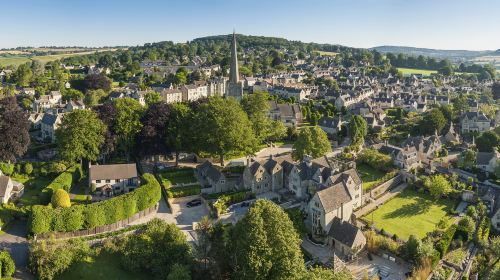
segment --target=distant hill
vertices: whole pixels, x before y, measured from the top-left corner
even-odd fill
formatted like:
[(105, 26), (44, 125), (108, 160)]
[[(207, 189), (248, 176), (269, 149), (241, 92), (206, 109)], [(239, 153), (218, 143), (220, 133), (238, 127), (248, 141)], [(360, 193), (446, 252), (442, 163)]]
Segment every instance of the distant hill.
[(487, 55), (491, 55), (500, 54), (500, 50), (494, 51), (489, 50), (483, 51), (456, 50), (444, 50), (434, 49), (420, 48), (401, 46), (379, 46), (370, 49), (375, 50), (384, 53), (389, 53), (387, 52), (396, 53), (401, 53), (409, 55), (417, 56), (421, 55), (426, 56), (437, 58), (446, 58), (452, 60), (466, 60), (477, 57)]

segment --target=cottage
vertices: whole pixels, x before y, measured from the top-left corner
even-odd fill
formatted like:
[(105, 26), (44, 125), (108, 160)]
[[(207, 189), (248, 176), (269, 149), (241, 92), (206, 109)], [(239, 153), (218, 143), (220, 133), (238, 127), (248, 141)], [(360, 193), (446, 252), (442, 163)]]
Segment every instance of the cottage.
[(0, 172), (0, 203), (4, 204), (9, 202), (9, 200), (14, 200), (22, 196), (24, 192), (24, 185), (18, 182), (14, 181), (9, 177), (4, 175)]
[(112, 164), (108, 165), (93, 165), (89, 167), (89, 187), (95, 186), (95, 189), (98, 194), (108, 196), (112, 196), (121, 193), (133, 191), (138, 187), (140, 182), (136, 166), (136, 164)]
[(323, 117), (319, 119), (318, 124), (320, 128), (324, 131), (329, 134), (334, 134), (340, 132), (342, 128), (343, 123), (341, 119), (341, 117), (336, 118), (332, 117)]
[(43, 114), (43, 117), (41, 121), (41, 137), (43, 141), (54, 143), (56, 139), (55, 136), (55, 132), (59, 127), (62, 121), (63, 115), (64, 114), (57, 114), (45, 113), (47, 114)]
[(476, 164), (477, 168), (489, 173), (494, 173), (495, 169), (498, 164), (499, 155), (500, 154), (496, 151), (492, 152), (478, 152), (476, 156)]
[(477, 132), (481, 133), (490, 130), (490, 126), (491, 122), (490, 120), (484, 113), (480, 112), (467, 112), (462, 115), (460, 119), (461, 133), (463, 134), (471, 132)]
[(354, 225), (342, 220), (338, 217), (334, 217), (332, 223), (331, 227), (328, 233), (328, 243), (337, 251), (346, 256), (350, 259), (354, 258), (365, 246), (367, 241), (365, 237), (360, 229)]
[(244, 188), (252, 190), (256, 194), (272, 191), (278, 191), (284, 189), (288, 182), (288, 176), (293, 165), (293, 160), (289, 156), (275, 157), (271, 156), (267, 159), (262, 161), (255, 161), (245, 168), (243, 174), (243, 180)]
[(229, 184), (228, 184), (225, 176), (223, 172), (214, 166), (211, 162), (207, 160), (203, 164), (197, 166), (195, 170), (195, 174), (202, 188), (201, 191), (203, 193), (217, 193), (229, 191), (231, 189)]
[(298, 104), (289, 104), (287, 103), (283, 104), (279, 104), (275, 101), (269, 101), (270, 108), (268, 114), (270, 118), (274, 120), (278, 120), (282, 122), (287, 126), (295, 126), (302, 121), (303, 118), (302, 113)]

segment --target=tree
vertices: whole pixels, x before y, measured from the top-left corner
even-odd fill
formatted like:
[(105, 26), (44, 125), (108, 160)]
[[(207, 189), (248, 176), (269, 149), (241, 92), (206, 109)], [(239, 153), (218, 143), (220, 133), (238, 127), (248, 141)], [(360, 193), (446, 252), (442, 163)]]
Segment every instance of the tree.
[(487, 247), (487, 251), (492, 258), (492, 261), (490, 265), (490, 268), (494, 268), (500, 260), (500, 236), (497, 236), (490, 238), (489, 243)]
[(30, 175), (33, 171), (33, 166), (30, 162), (26, 162), (24, 165), (24, 172), (26, 175)]
[(367, 124), (364, 118), (359, 115), (353, 115), (349, 124), (350, 138), (351, 136), (352, 141), (352, 145), (354, 145), (358, 146), (363, 144), (364, 142), (364, 138), (367, 134), (368, 131)]
[(195, 120), (196, 130), (199, 134), (198, 142), (201, 149), (211, 154), (219, 156), (221, 165), (224, 165), (224, 155), (231, 152), (250, 154), (256, 151), (256, 141), (252, 126), (247, 116), (235, 99), (223, 99), (219, 97), (210, 97), (207, 103), (200, 105)]
[(101, 89), (107, 92), (111, 91), (111, 80), (107, 78), (104, 74), (91, 74), (86, 76), (85, 77), (83, 81), (84, 85), (84, 86), (86, 90), (94, 90)]
[(329, 141), (325, 132), (320, 128), (315, 126), (313, 127), (307, 127), (302, 129), (299, 134), (293, 146), (293, 150), (292, 155), (295, 159), (299, 160), (303, 159), (305, 155), (311, 156), (315, 158), (322, 156), (331, 151), (331, 145)]
[(405, 245), (405, 252), (409, 259), (415, 262), (416, 263), (418, 263), (420, 257), (418, 252), (419, 248), (421, 245), (421, 241), (414, 235), (410, 235), (408, 240), (406, 244)]
[(465, 237), (468, 241), (472, 237), (476, 229), (476, 222), (469, 216), (463, 216), (458, 223), (457, 232), (461, 232)]
[(179, 155), (180, 151), (186, 150), (194, 145), (193, 141), (193, 137), (195, 132), (191, 131), (193, 118), (191, 110), (188, 106), (182, 103), (176, 103), (172, 105), (172, 109), (169, 121), (166, 128), (166, 140), (167, 146), (175, 151), (176, 158), (176, 165), (178, 165)]
[(431, 177), (430, 176), (430, 180), (428, 180), (425, 184), (432, 196), (434, 196), (436, 199), (447, 195), (453, 191), (452, 187), (448, 180), (442, 175), (435, 175)]
[(54, 208), (66, 208), (71, 206), (71, 203), (69, 195), (64, 189), (57, 189), (53, 194), (51, 199), (51, 203)]
[(158, 92), (154, 91), (148, 91), (145, 95), (145, 101), (147, 106), (149, 106), (153, 104), (158, 103), (162, 101), (162, 97), (161, 96)]
[(29, 85), (33, 78), (33, 74), (30, 63), (27, 63), (19, 65), (15, 72), (13, 73), (13, 77), (18, 86), (24, 87)]
[(114, 105), (115, 104), (110, 103), (106, 103), (96, 107), (94, 109), (98, 116), (101, 121), (105, 124), (107, 128), (107, 132), (105, 136), (105, 140), (101, 148), (101, 152), (104, 157), (104, 159), (114, 151), (118, 140), (118, 136), (116, 132), (116, 126), (117, 110)]
[(183, 266), (184, 268), (191, 267), (193, 261), (191, 253), (191, 247), (187, 242), (185, 236), (175, 224), (168, 224), (164, 221), (156, 218), (146, 224), (146, 229), (137, 234), (127, 236), (124, 242), (123, 248), (121, 248), (122, 260), (124, 267), (133, 271), (147, 271), (159, 279), (166, 279), (172, 272), (172, 275), (183, 275), (187, 271), (176, 266)]
[(185, 266), (178, 264), (174, 264), (172, 267), (170, 272), (168, 273), (167, 280), (191, 280), (191, 274), (189, 268)]
[(101, 101), (107, 94), (106, 93), (103, 89), (98, 89), (94, 90), (88, 90), (86, 94), (85, 95), (83, 100), (86, 106), (91, 107), (98, 105)]
[(129, 156), (132, 146), (133, 146), (136, 135), (140, 132), (142, 127), (141, 118), (144, 111), (144, 107), (137, 101), (133, 99), (129, 98), (123, 98), (114, 100), (114, 105), (116, 109), (117, 113), (116, 120), (116, 126), (115, 128), (119, 139), (119, 143), (125, 153)]
[(438, 135), (441, 132), (444, 127), (446, 123), (446, 119), (443, 114), (442, 111), (437, 108), (435, 108), (425, 114), (424, 117), (420, 123), (420, 129), (421, 133), (429, 135), (433, 134), (437, 131)]
[(142, 127), (137, 137), (137, 145), (139, 156), (153, 155), (166, 154), (167, 150), (166, 142), (166, 129), (170, 118), (171, 110), (171, 106), (164, 102), (157, 102), (159, 103), (154, 103), (149, 106), (144, 114), (141, 118)]
[(242, 220), (238, 221), (234, 228), (230, 234), (232, 259), (234, 270), (233, 279), (299, 279), (305, 273), (300, 245), (301, 241), (294, 229), (293, 225), (288, 216), (279, 206), (268, 200), (257, 200)]
[(461, 96), (459, 96), (453, 100), (453, 108), (458, 115), (459, 115), (469, 110), (469, 104), (468, 100), (466, 96), (462, 94), (459, 95)]
[(10, 279), (13, 274), (15, 271), (15, 264), (8, 250), (3, 250), (1, 251), (0, 252), (0, 279)]
[(283, 138), (286, 134), (286, 127), (280, 122), (271, 120), (267, 114), (270, 108), (268, 100), (269, 100), (269, 94), (266, 92), (256, 92), (251, 95), (245, 96), (241, 102), (243, 109), (247, 114), (250, 121), (251, 121), (254, 132), (257, 139), (260, 142), (267, 140), (271, 140), (279, 139)]
[(334, 272), (332, 269), (320, 267), (321, 266), (315, 266), (307, 271), (306, 275), (301, 279), (306, 280), (351, 280), (355, 278), (350, 274), (349, 270), (345, 270), (338, 272)]
[(23, 155), (26, 151), (30, 142), (29, 129), (30, 125), (28, 119), (28, 115), (24, 113), (17, 103), (15, 97), (7, 97), (0, 100), (0, 133), (1, 137), (0, 146), (0, 161), (14, 161), (18, 157)]
[(85, 95), (80, 91), (75, 89), (67, 89), (63, 91), (62, 92), (63, 100), (65, 101), (69, 101), (74, 100), (72, 101), (80, 100), (84, 99)]
[(479, 152), (491, 152), (495, 150), (500, 144), (500, 137), (493, 131), (487, 131), (483, 133), (476, 140), (476, 146)]
[(106, 131), (106, 127), (103, 123), (97, 116), (95, 112), (87, 110), (77, 110), (65, 115), (58, 130), (56, 130), (56, 135), (57, 143), (60, 155), (62, 158), (70, 162), (78, 161), (82, 159), (91, 160), (96, 160), (100, 153), (100, 146), (104, 143)]
[(476, 152), (470, 149), (469, 149), (460, 153), (460, 154), (458, 157), (458, 161), (457, 163), (460, 168), (466, 168), (468, 169), (473, 167), (474, 165), (475, 167), (476, 159)]
[(495, 82), (492, 86), (492, 90), (493, 98), (496, 100), (500, 99), (500, 81)]

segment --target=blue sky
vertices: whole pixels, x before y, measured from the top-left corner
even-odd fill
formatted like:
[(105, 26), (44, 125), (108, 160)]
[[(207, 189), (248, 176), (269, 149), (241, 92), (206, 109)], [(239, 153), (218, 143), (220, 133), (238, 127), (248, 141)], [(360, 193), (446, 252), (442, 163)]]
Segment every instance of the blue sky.
[(211, 35), (228, 34), (235, 28), (237, 33), (281, 37), (309, 42), (341, 44), (356, 47), (370, 47), (382, 45), (396, 45), (448, 49), (468, 49), (473, 50), (500, 49), (500, 1), (492, 0), (303, 0), (176, 0), (138, 0), (134, 1), (126, 0), (0, 0), (1, 17), (0, 38), (0, 48), (23, 46), (40, 46), (44, 45), (73, 46), (141, 45), (145, 43), (169, 40), (177, 42), (183, 42), (194, 38)]

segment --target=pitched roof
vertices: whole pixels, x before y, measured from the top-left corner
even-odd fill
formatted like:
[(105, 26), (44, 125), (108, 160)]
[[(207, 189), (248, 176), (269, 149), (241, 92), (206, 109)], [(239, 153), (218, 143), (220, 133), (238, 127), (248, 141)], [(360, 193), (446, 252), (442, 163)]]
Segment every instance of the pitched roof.
[(57, 115), (51, 114), (44, 114), (42, 120), (40, 121), (44, 124), (49, 125), (54, 125), (56, 123), (57, 119)]
[(8, 184), (10, 180), (10, 177), (2, 175), (0, 175), (0, 197), (4, 197), (6, 196), (7, 188)]
[(497, 154), (494, 152), (478, 152), (476, 157), (476, 161), (477, 165), (488, 165), (489, 163), (492, 159), (497, 157)]
[(91, 180), (115, 179), (126, 179), (138, 177), (137, 169), (136, 164), (132, 163), (133, 164), (122, 164), (100, 165), (92, 165), (90, 168), (90, 176)]
[(339, 217), (334, 217), (330, 228), (329, 235), (336, 240), (351, 248), (357, 245), (358, 242), (365, 238), (364, 237), (360, 229), (353, 225), (347, 222), (343, 221)]
[(316, 193), (324, 209), (325, 213), (328, 213), (334, 210), (339, 208), (342, 204), (353, 200), (348, 191), (343, 183), (339, 183), (325, 189), (321, 190)]

